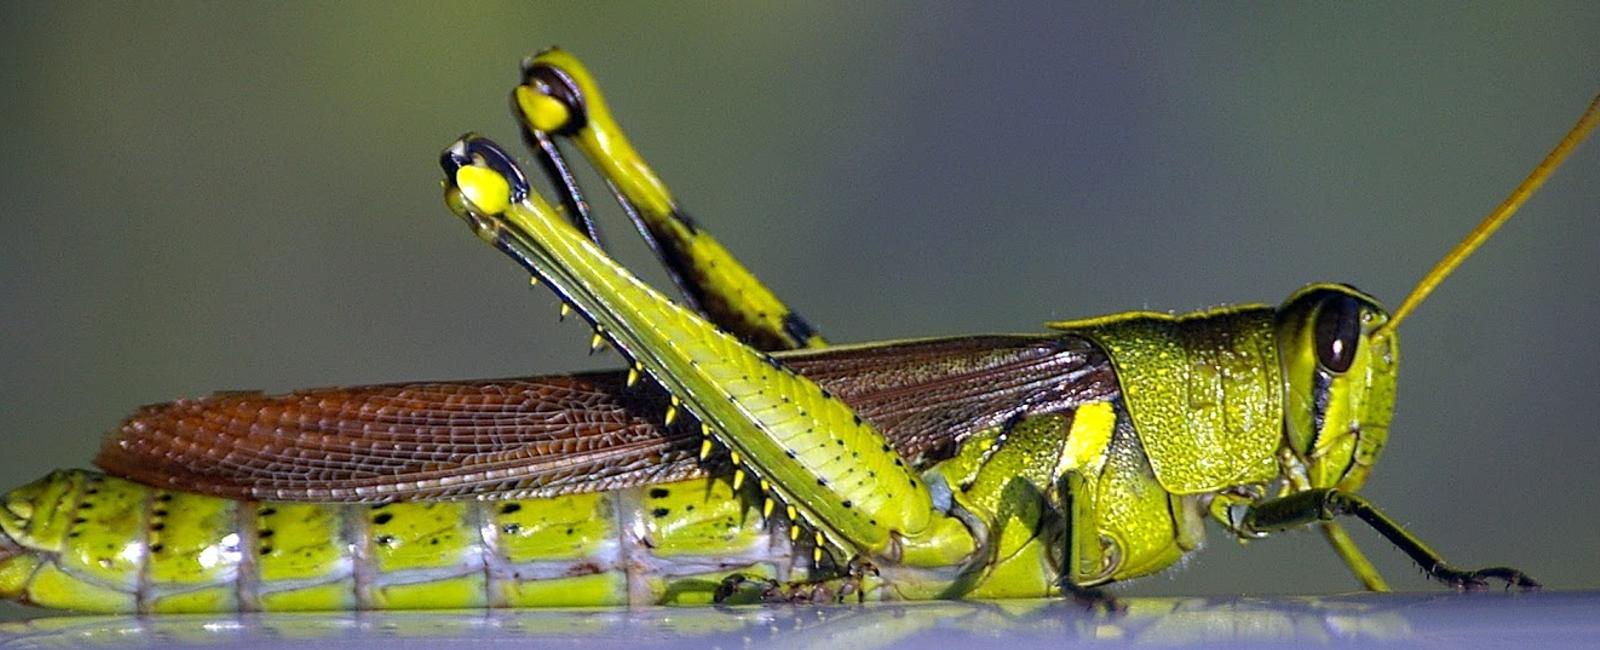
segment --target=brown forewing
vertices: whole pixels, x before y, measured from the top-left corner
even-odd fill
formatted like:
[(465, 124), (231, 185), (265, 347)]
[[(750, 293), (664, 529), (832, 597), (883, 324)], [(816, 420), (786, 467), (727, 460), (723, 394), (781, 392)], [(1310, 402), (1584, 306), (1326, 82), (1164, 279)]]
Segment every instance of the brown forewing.
[[(663, 426), (666, 392), (644, 380), (628, 389), (620, 372), (453, 382), (428, 382), (304, 390), (285, 395), (231, 394), (143, 407), (122, 424), (103, 444), (95, 463), (112, 474), (155, 486), (238, 498), (298, 501), (383, 501), (420, 498), (531, 497), (613, 489), (697, 477), (724, 468), (718, 456), (699, 463), (700, 433), (692, 421)], [(949, 457), (969, 434), (1018, 414), (1056, 411), (1114, 395), (1118, 388), (1108, 360), (1088, 343), (1074, 337), (984, 336), (848, 347), (779, 355), (783, 362), (834, 393), (881, 430), (902, 455), (921, 465)]]

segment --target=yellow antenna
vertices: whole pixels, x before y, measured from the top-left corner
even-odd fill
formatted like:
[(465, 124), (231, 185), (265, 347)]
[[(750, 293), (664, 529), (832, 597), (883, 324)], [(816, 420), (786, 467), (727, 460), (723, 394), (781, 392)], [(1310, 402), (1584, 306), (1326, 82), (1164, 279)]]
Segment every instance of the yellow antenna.
[(1600, 95), (1597, 95), (1574, 126), (1562, 140), (1512, 193), (1494, 210), (1490, 213), (1420, 281), (1386, 323), (1373, 332), (1373, 336), (1381, 336), (1392, 330), (1474, 251), (1516, 212), (1525, 201), (1547, 180), (1566, 158), (1600, 123)]

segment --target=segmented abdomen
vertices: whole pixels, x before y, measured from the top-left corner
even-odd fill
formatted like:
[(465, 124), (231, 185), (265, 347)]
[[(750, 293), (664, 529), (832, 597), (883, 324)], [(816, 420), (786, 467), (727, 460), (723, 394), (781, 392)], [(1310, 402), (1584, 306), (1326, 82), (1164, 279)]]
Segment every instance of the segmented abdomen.
[(26, 550), (0, 561), (0, 593), (46, 606), (105, 612), (178, 612), (511, 607), (707, 603), (724, 576), (736, 572), (755, 577), (802, 578), (808, 553), (794, 554), (783, 528), (770, 529), (724, 479), (701, 479), (619, 491), (525, 500), (412, 502), (381, 505), (247, 502), (155, 489), (89, 471), (62, 471), (7, 496), (6, 533)]

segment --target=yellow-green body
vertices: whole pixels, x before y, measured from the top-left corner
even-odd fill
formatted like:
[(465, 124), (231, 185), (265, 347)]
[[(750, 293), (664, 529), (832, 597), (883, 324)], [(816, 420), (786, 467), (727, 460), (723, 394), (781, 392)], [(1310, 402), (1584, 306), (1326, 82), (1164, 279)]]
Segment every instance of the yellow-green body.
[[(730, 476), (538, 499), (394, 502), (385, 504), (238, 501), (153, 488), (90, 472), (62, 470), (7, 495), (0, 527), (15, 546), (0, 564), (0, 595), (51, 607), (100, 612), (166, 612), (456, 608), (707, 603), (730, 575), (793, 582), (839, 583), (851, 576), (816, 552), (781, 509), (763, 512), (761, 490)], [(1084, 587), (1159, 572), (1201, 544), (1207, 501), (1219, 489), (1264, 483), (1280, 476), (1281, 443), (1256, 450), (1241, 442), (1272, 429), (1270, 396), (1279, 374), (1245, 367), (1253, 354), (1273, 353), (1274, 310), (1251, 307), (1181, 317), (1130, 315), (1057, 326), (1113, 352), (1122, 396), (1018, 419), (967, 438), (954, 456), (909, 475), (926, 489), (923, 515), (949, 522), (971, 536), (900, 560), (874, 555), (877, 572), (857, 585), (866, 599), (1042, 597), (1059, 594), (1063, 584)], [(1170, 465), (1175, 477), (1164, 481), (1151, 438), (1183, 428), (1219, 427), (1217, 447)], [(1206, 396), (1217, 400), (1214, 419), (1151, 419), (1173, 399), (1205, 413)], [(1197, 476), (1228, 477), (1227, 482), (1196, 486)], [(852, 543), (846, 538), (819, 540), (829, 547)], [(818, 448), (853, 449), (828, 440)], [(1135, 357), (1142, 371), (1122, 370)]]
[[(1101, 349), (1114, 367), (1117, 389), (1102, 400), (1014, 416), (964, 439), (950, 457), (919, 468), (901, 457), (874, 425), (816, 383), (643, 284), (532, 192), (507, 157), (470, 138), (446, 151), (447, 202), (476, 232), (548, 283), (630, 360), (629, 384), (646, 374), (673, 396), (663, 423), (693, 417), (705, 435), (701, 457), (723, 448), (734, 466), (731, 476), (537, 499), (425, 500), (380, 504), (236, 501), (156, 489), (97, 474), (62, 471), (10, 494), (0, 525), (14, 546), (0, 565), (0, 594), (52, 607), (111, 612), (446, 608), (697, 603), (711, 601), (732, 576), (840, 586), (874, 599), (1040, 597), (1158, 572), (1199, 546), (1206, 509), (1219, 491), (1262, 490), (1268, 481), (1294, 473), (1284, 431), (1279, 311), (1253, 306), (1181, 316), (1133, 313), (1054, 326)], [(681, 219), (658, 181), (618, 183), (701, 264), (737, 271), (707, 285), (726, 302), (768, 317), (741, 321), (778, 339), (792, 316), (718, 247)], [(605, 156), (632, 159), (631, 149), (614, 143)], [(790, 336), (792, 346), (820, 344), (821, 338)], [(612, 176), (643, 168), (613, 163)]]
[[(105, 613), (147, 613), (707, 604), (728, 575), (796, 581), (839, 577), (831, 569), (818, 571), (805, 547), (790, 540), (787, 527), (763, 518), (748, 496), (733, 492), (728, 476), (544, 499), (408, 502), (378, 505), (240, 501), (157, 489), (89, 471), (63, 470), (7, 494), (0, 527), (10, 540), (0, 563), (0, 596), (46, 607)], [(898, 600), (966, 594), (987, 597), (1040, 597), (1056, 593), (1045, 548), (1031, 533), (1042, 510), (1034, 507), (1007, 527), (1000, 560), (957, 586), (957, 572), (884, 572), (864, 585), (866, 598)]]
[[(1387, 440), (1398, 360), (1394, 323), (1373, 298), (1345, 285), (1310, 284), (1276, 308), (1252, 305), (1176, 315), (1140, 311), (1050, 325), (1099, 356), (1100, 380), (1112, 384), (1089, 398), (1043, 406), (987, 404), (986, 425), (950, 437), (937, 459), (906, 458), (876, 424), (769, 351), (824, 345), (819, 336), (683, 212), (615, 126), (589, 73), (569, 54), (553, 49), (527, 61), (514, 104), (531, 135), (570, 135), (608, 180), (696, 304), (679, 305), (639, 280), (534, 193), (520, 169), (499, 146), (470, 133), (443, 154), (446, 204), (482, 237), (552, 288), (595, 328), (594, 347), (608, 340), (628, 359), (628, 387), (647, 376), (671, 396), (659, 429), (690, 419), (703, 436), (698, 459), (723, 475), (608, 490), (597, 484), (545, 498), (507, 498), (529, 492), (467, 493), (466, 501), (406, 497), (417, 485), (402, 479), (339, 494), (379, 503), (336, 503), (327, 490), (268, 492), (284, 500), (235, 500), (152, 487), (85, 471), (59, 471), (7, 495), (0, 520), (0, 596), (67, 610), (139, 613), (682, 604), (794, 595), (816, 587), (873, 599), (1044, 597), (1156, 573), (1200, 546), (1207, 517), (1242, 539), (1315, 523), (1369, 590), (1386, 586), (1332, 518), (1357, 515), (1439, 579), (1467, 588), (1494, 577), (1525, 588), (1538, 584), (1512, 568), (1459, 571), (1356, 495)], [(322, 470), (301, 454), (271, 480)], [(789, 583), (792, 592), (748, 592), (751, 582)], [(1592, 129), (1600, 109), (1592, 108), (1574, 133)], [(584, 448), (539, 459), (560, 464)], [(536, 475), (507, 489), (538, 488)]]
[(21, 549), (0, 562), (0, 595), (44, 606), (96, 612), (180, 612), (408, 609), (707, 603), (723, 576), (733, 573), (800, 580), (809, 569), (805, 556), (797, 566), (787, 536), (773, 532), (731, 492), (726, 480), (697, 480), (622, 491), (525, 500), (412, 502), (381, 505), (247, 502), (160, 490), (91, 472), (63, 470), (8, 494), (0, 526)]

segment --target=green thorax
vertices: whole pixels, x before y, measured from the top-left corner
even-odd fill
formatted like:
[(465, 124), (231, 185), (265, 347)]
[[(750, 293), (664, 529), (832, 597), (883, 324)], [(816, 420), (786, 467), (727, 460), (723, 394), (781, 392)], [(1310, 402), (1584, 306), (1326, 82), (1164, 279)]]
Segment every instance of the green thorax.
[(1176, 315), (1153, 312), (1131, 312), (1084, 320), (1052, 323), (1048, 326), (1086, 337), (1104, 349), (1112, 361), (1127, 406), (1160, 484), (1173, 494), (1203, 493), (1229, 486), (1267, 481), (1279, 473), (1275, 456), (1283, 438), (1283, 378), (1275, 340), (1275, 311), (1266, 305), (1247, 305)]

